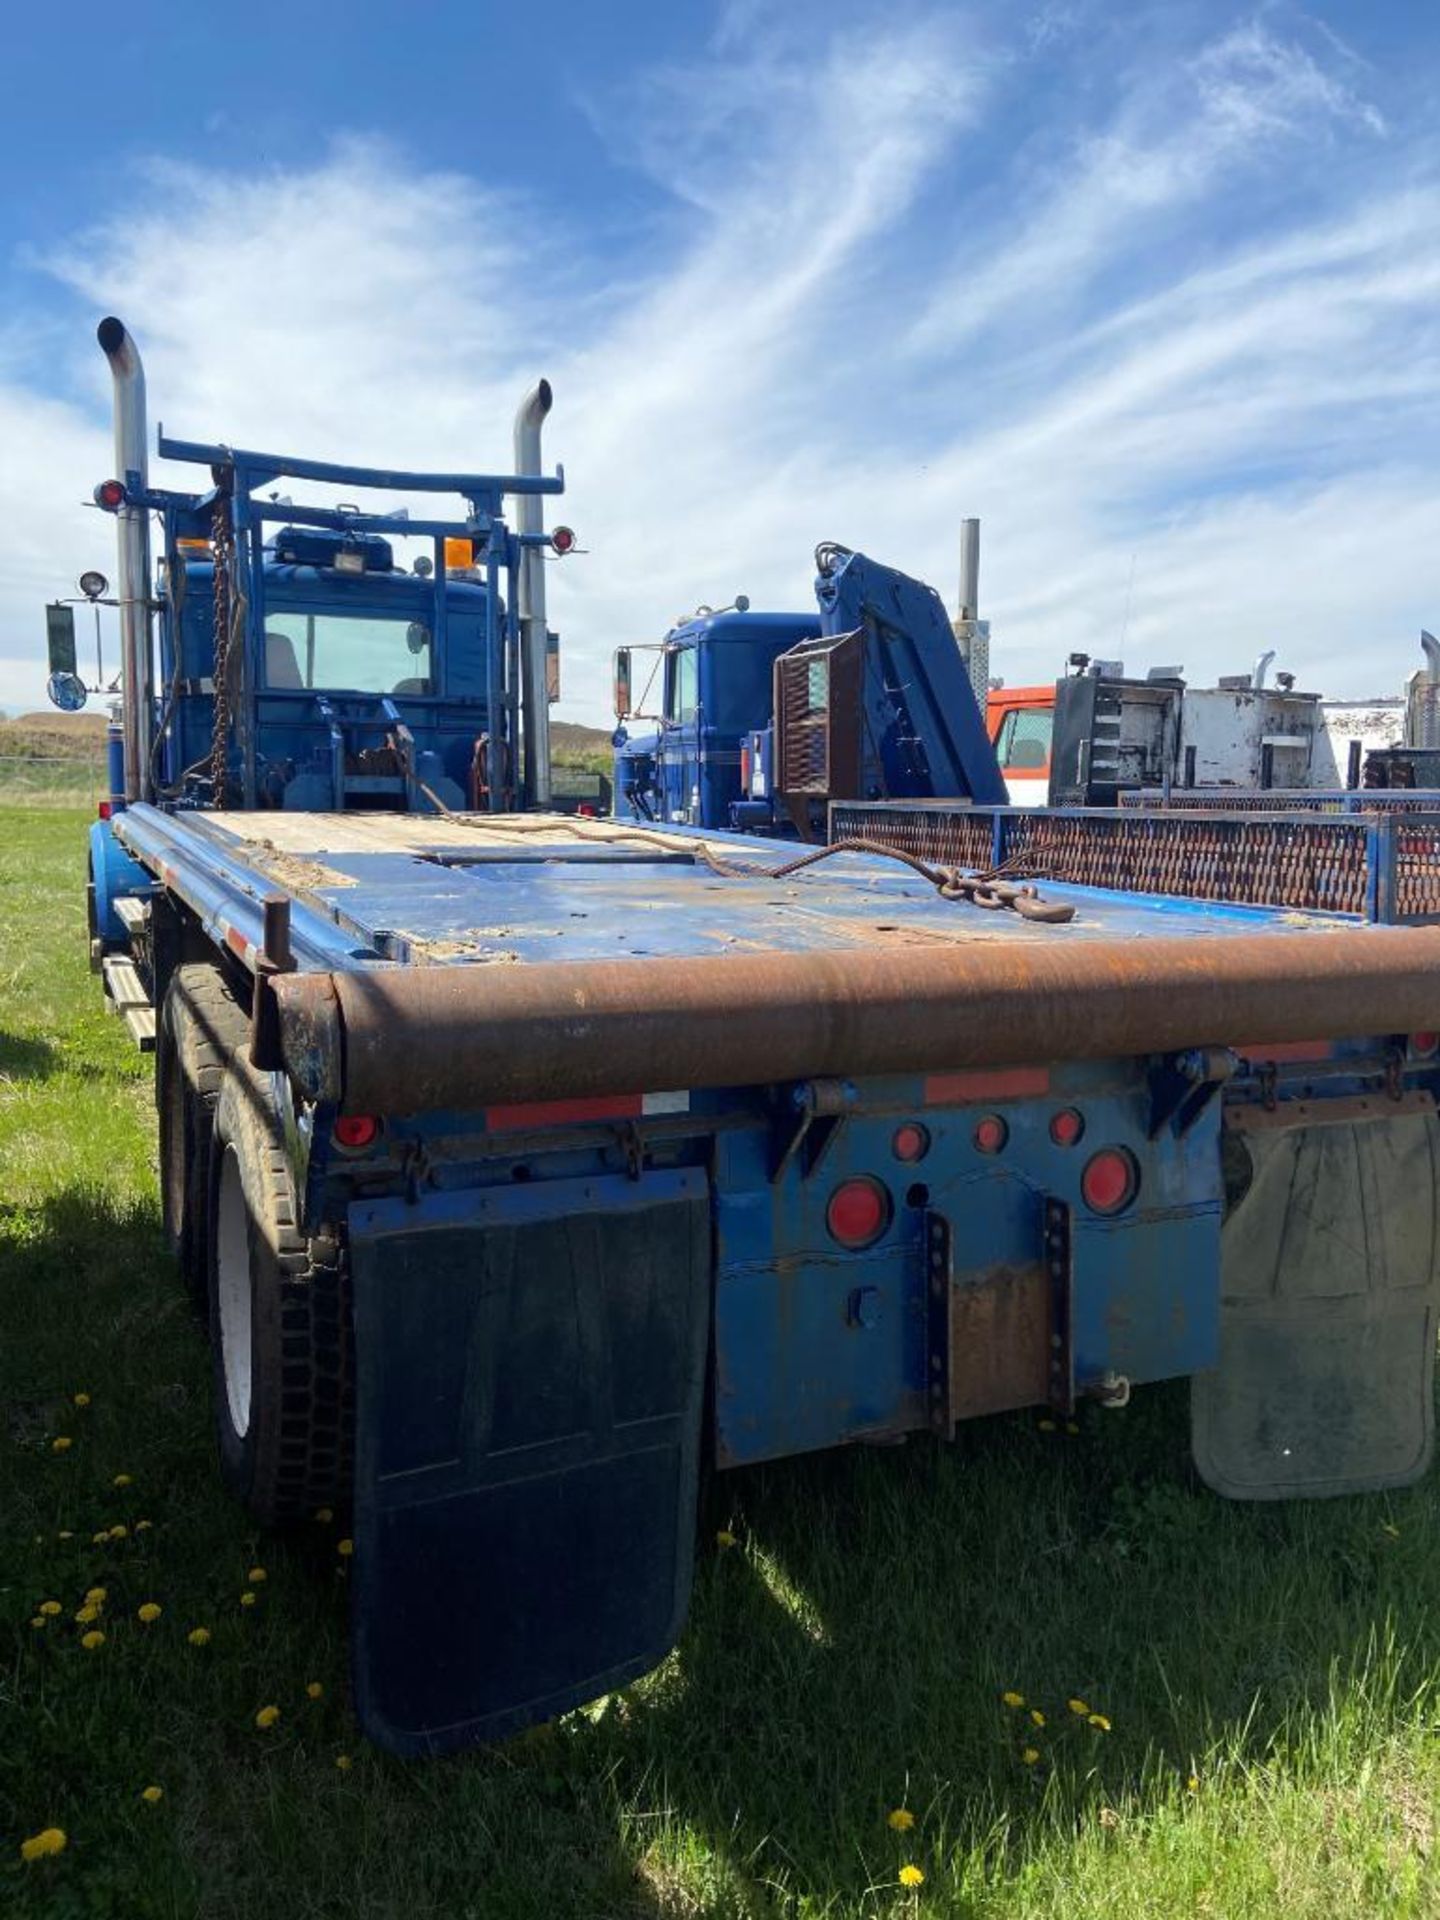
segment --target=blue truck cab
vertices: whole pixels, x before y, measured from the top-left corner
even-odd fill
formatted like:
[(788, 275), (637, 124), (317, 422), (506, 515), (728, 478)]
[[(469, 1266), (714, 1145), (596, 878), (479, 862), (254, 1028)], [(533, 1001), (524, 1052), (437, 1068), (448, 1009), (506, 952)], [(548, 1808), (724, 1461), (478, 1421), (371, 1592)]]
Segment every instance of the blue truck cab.
[[(250, 668), (254, 685), (253, 804), (263, 808), (318, 810), (423, 804), (422, 784), (451, 808), (475, 804), (484, 797), (476, 782), (477, 749), (490, 735), (485, 676), (489, 592), (470, 567), (447, 577), (441, 598), (434, 586), (427, 555), (418, 574), (396, 563), (391, 543), (377, 536), (282, 527), (263, 549), (265, 616), (260, 649)], [(174, 708), (157, 756), (160, 780), (168, 791), (183, 792), (189, 768), (214, 780), (216, 570), (209, 531), (177, 535), (158, 627), (161, 686)], [(232, 795), (244, 792), (247, 743), (229, 739), (223, 779)], [(404, 764), (393, 739), (402, 726), (414, 743), (413, 760)], [(501, 598), (495, 624), (503, 643), (506, 609)], [(176, 515), (177, 523), (204, 519), (198, 514)]]
[[(632, 652), (650, 660), (641, 706), (658, 691), (658, 709), (632, 716), (655, 721), (652, 731), (630, 732), (623, 717), (615, 735), (616, 812), (630, 817), (703, 826), (769, 825), (772, 809), (764, 802), (768, 749), (755, 747), (756, 717), (769, 712), (775, 661), (796, 645), (821, 633), (818, 614), (751, 611), (748, 606), (702, 612), (676, 625), (659, 644)], [(630, 718), (629, 698), (618, 698), (619, 679), (634, 672), (629, 649), (617, 663), (617, 702)]]
[(953, 628), (934, 588), (837, 543), (825, 542), (816, 550), (815, 613), (752, 613), (744, 603), (715, 614), (706, 609), (672, 629), (658, 646), (640, 703), (660, 684), (660, 707), (655, 732), (632, 737), (625, 723), (634, 710), (634, 649), (616, 654), (615, 794), (618, 817), (821, 840), (829, 806), (838, 801), (965, 798), (984, 805), (1004, 802), (1003, 781)]

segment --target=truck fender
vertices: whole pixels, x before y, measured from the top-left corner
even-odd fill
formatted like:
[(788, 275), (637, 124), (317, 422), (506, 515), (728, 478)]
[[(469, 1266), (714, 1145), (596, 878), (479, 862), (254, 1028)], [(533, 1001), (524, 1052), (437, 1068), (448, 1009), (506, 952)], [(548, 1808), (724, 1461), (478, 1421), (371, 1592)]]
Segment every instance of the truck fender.
[(151, 895), (155, 889), (154, 877), (123, 849), (113, 835), (109, 820), (96, 820), (89, 829), (89, 884), (92, 890), (90, 938), (102, 942), (106, 951), (123, 948), (127, 943), (127, 932), (115, 911), (114, 901), (125, 895)]

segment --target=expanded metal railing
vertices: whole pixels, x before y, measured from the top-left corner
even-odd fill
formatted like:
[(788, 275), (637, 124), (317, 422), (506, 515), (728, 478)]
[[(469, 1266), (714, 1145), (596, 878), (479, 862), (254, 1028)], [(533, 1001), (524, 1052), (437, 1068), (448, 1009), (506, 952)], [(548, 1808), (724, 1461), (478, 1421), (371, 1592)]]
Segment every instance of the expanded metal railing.
[(1144, 788), (1121, 791), (1118, 805), (1127, 812), (1183, 811), (1260, 812), (1316, 812), (1328, 814), (1347, 814), (1377, 812), (1440, 812), (1440, 789), (1278, 789), (1257, 790), (1227, 787), (1172, 788), (1167, 796), (1162, 788)]
[(1134, 811), (989, 809), (953, 803), (834, 803), (830, 810), (830, 838), (876, 840), (923, 859), (976, 872), (1002, 868), (1009, 873), (1139, 894), (1335, 913), (1388, 924), (1440, 921), (1440, 795), (1434, 812), (1250, 813), (1183, 811), (1142, 815)]

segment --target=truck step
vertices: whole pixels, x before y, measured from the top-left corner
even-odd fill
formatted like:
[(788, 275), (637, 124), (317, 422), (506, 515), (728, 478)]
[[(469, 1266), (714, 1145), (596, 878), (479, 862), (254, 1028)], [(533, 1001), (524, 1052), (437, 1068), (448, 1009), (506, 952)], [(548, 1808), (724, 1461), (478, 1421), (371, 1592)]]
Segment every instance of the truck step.
[(142, 896), (120, 896), (114, 900), (114, 912), (131, 936), (144, 927), (150, 917), (150, 901)]
[(111, 1010), (121, 1015), (141, 1051), (152, 1051), (155, 1044), (155, 1014), (141, 979), (132, 961), (127, 957), (119, 955), (105, 956), (102, 967), (107, 1004)]
[(156, 1044), (156, 1017), (153, 1007), (146, 1006), (131, 1006), (122, 1010), (123, 1019), (140, 1052), (153, 1052)]

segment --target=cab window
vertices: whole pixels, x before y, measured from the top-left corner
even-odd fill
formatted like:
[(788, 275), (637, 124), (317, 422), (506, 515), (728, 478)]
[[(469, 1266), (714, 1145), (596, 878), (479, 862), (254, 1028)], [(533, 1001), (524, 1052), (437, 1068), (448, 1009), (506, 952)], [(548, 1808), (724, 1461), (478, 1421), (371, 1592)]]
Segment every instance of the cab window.
[(665, 719), (677, 725), (695, 720), (698, 701), (698, 656), (694, 646), (675, 650), (669, 657), (666, 686)]
[(1003, 770), (1040, 773), (1049, 767), (1053, 726), (1053, 708), (1011, 708), (1004, 715), (996, 740), (996, 754)]

